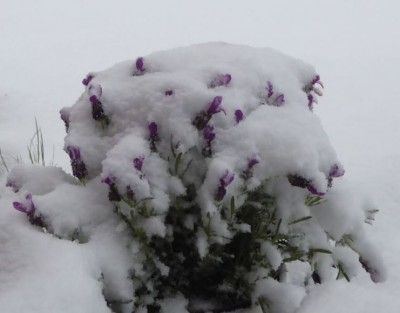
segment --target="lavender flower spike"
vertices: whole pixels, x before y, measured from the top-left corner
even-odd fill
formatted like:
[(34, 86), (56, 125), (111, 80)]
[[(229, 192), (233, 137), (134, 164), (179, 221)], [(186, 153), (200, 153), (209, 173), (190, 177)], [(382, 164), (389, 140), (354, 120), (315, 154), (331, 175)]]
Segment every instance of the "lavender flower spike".
[(243, 120), (243, 112), (239, 109), (235, 111), (235, 117), (236, 123), (238, 123)]
[(284, 94), (281, 94), (279, 95), (275, 98), (274, 105), (278, 107), (283, 105), (285, 101), (284, 96)]
[(209, 115), (213, 115), (222, 111), (226, 116), (226, 113), (224, 109), (223, 109), (221, 105), (222, 101), (222, 96), (216, 96), (210, 104), (209, 109), (208, 107), (207, 114)]
[(144, 156), (140, 156), (142, 157), (134, 158), (133, 162), (135, 169), (139, 171), (140, 173), (142, 170), (144, 158)]
[(144, 64), (144, 59), (143, 57), (139, 57), (138, 59), (137, 57), (136, 63), (135, 63), (137, 71), (139, 71), (139, 73), (141, 73), (145, 71)]
[(267, 97), (270, 98), (273, 94), (273, 86), (271, 82), (269, 80), (267, 83)]
[(153, 122), (152, 122), (148, 125), (149, 135), (150, 147), (152, 151), (156, 151), (156, 147), (155, 143), (159, 140), (158, 133), (158, 127), (157, 123)]
[(221, 86), (226, 86), (230, 83), (232, 78), (231, 74), (227, 73), (229, 74), (222, 75), (224, 74), (219, 75), (211, 82), (210, 87), (213, 88)]
[(23, 203), (19, 202), (13, 202), (13, 207), (17, 210), (21, 212), (26, 214), (31, 224), (34, 225), (41, 227), (45, 227), (45, 224), (41, 215), (40, 214), (36, 214), (36, 209), (32, 200), (32, 196), (31, 194), (27, 194)]
[(91, 84), (88, 89), (89, 99), (92, 104), (94, 104), (100, 101), (100, 98), (102, 94), (102, 89), (101, 85), (97, 84)]
[(227, 170), (224, 175), (220, 177), (219, 181), (220, 183), (214, 195), (214, 200), (219, 202), (222, 201), (226, 194), (226, 187), (230, 184), (231, 184), (234, 179), (234, 174), (231, 173)]
[(214, 131), (214, 127), (211, 125), (207, 125), (204, 130), (203, 136), (208, 145), (210, 145), (213, 140), (214, 140), (216, 135)]
[(71, 168), (72, 166), (73, 175), (79, 179), (80, 180), (84, 179), (87, 175), (88, 173), (85, 165), (81, 158), (80, 149), (77, 147), (71, 146), (67, 146), (67, 151), (70, 157), (71, 161)]
[(345, 170), (340, 166), (338, 164), (334, 164), (331, 168), (329, 173), (329, 177), (340, 177), (344, 175), (345, 174)]
[(227, 170), (226, 170), (225, 174), (219, 179), (220, 183), (221, 186), (226, 187), (233, 182), (234, 178), (235, 175)]
[(82, 84), (85, 86), (88, 86), (91, 81), (94, 77), (94, 75), (90, 74), (89, 74), (82, 80)]

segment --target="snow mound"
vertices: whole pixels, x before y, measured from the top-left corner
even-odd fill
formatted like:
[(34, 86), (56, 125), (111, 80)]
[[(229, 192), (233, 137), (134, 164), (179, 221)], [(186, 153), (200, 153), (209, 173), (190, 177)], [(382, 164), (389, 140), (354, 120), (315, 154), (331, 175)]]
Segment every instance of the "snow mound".
[[(60, 238), (78, 242), (87, 250), (100, 281), (104, 284), (103, 293), (107, 303), (114, 312), (163, 312), (173, 309), (179, 312), (224, 311), (261, 307), (276, 312), (294, 312), (301, 303), (308, 285), (318, 284), (336, 277), (350, 280), (362, 266), (376, 283), (385, 279), (385, 271), (381, 261), (365, 238), (363, 224), (375, 212), (373, 208), (366, 208), (336, 179), (345, 173), (313, 109), (324, 87), (319, 76), (311, 66), (270, 49), (258, 49), (221, 43), (211, 43), (160, 52), (118, 64), (105, 71), (89, 73), (83, 80), (85, 91), (74, 105), (60, 110), (66, 127), (65, 150), (70, 156), (73, 174), (79, 181), (71, 183), (70, 178), (56, 170), (16, 169), (11, 172), (8, 185), (18, 192), (14, 207), (27, 215), (30, 222)], [(46, 176), (41, 187), (31, 183), (30, 174)], [(288, 297), (278, 301), (276, 297), (284, 294)]]

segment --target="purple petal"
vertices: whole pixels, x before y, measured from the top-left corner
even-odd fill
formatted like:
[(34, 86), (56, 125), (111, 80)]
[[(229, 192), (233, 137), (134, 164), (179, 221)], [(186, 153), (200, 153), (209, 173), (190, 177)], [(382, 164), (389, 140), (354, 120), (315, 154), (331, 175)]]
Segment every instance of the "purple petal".
[[(93, 104), (92, 99), (95, 100), (99, 101), (99, 100), (101, 97), (102, 93), (102, 89), (101, 85), (97, 84), (91, 84), (88, 89), (88, 93), (90, 101), (91, 101)], [(93, 97), (94, 96), (96, 97)]]
[(148, 126), (150, 137), (151, 139), (155, 139), (158, 135), (158, 127), (157, 123), (153, 122), (151, 122)]
[(207, 112), (210, 116), (211, 115), (221, 112), (221, 111), (224, 112), (225, 115), (226, 113), (224, 109), (223, 109), (221, 105), (222, 101), (222, 96), (216, 96), (211, 103)]
[(173, 94), (173, 90), (166, 90), (165, 92), (165, 96), (172, 96)]
[(329, 177), (340, 177), (344, 175), (345, 174), (345, 170), (337, 164), (334, 164), (331, 168), (329, 173)]
[(320, 77), (321, 76), (317, 75), (312, 79), (311, 84), (313, 85), (319, 82), (320, 81)]
[(82, 84), (85, 86), (88, 86), (91, 81), (94, 77), (94, 75), (90, 74), (89, 74), (82, 80)]
[(138, 59), (137, 57), (136, 64), (136, 69), (141, 72), (145, 71), (144, 64), (144, 59), (143, 57), (139, 57)]
[(17, 210), (24, 213), (28, 213), (29, 211), (27, 207), (21, 203), (19, 202), (13, 202), (13, 207)]
[(214, 127), (211, 125), (207, 125), (204, 130), (203, 135), (203, 137), (207, 142), (209, 144), (214, 140), (216, 135), (214, 131)]
[(237, 123), (238, 123), (243, 120), (243, 112), (239, 109), (235, 111), (235, 119)]
[(226, 75), (220, 74), (222, 75), (219, 75), (211, 82), (210, 87), (213, 88), (221, 86), (226, 86), (230, 83), (232, 78), (231, 74), (224, 74)]
[(234, 175), (233, 173), (229, 173), (228, 169), (223, 176), (219, 178), (220, 184), (220, 186), (225, 187), (227, 187), (234, 179)]
[(274, 103), (275, 106), (279, 106), (278, 107), (283, 105), (285, 101), (284, 96), (284, 94), (281, 94), (277, 96)]
[(324, 196), (325, 194), (324, 192), (318, 191), (314, 184), (311, 183), (311, 182), (306, 185), (307, 190), (311, 193), (311, 194), (320, 196)]
[(248, 168), (251, 169), (257, 164), (261, 162), (260, 161), (257, 157), (255, 157), (251, 158), (248, 162)]
[(269, 80), (267, 83), (267, 93), (268, 91), (267, 97), (270, 98), (273, 94), (273, 86), (271, 82)]
[(81, 157), (80, 153), (80, 149), (77, 147), (72, 146), (68, 146), (67, 149), (67, 153), (68, 151), (71, 160), (79, 160)]
[(144, 156), (140, 156), (142, 157), (136, 158), (134, 159), (133, 162), (135, 169), (139, 171), (142, 171), (143, 162), (144, 160)]
[(104, 178), (101, 181), (101, 182), (106, 184), (110, 186), (114, 184), (115, 184), (116, 178), (112, 176), (108, 176)]

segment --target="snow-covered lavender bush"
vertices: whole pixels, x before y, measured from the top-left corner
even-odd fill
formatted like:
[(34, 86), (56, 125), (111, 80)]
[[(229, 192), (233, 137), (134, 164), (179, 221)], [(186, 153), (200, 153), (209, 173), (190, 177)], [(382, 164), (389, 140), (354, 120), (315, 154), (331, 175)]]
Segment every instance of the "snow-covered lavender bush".
[(27, 186), (32, 175), (24, 175), (21, 169), (13, 170), (9, 177), (9, 186), (19, 193), (21, 201), (13, 204), (16, 209), (27, 214), (30, 221), (61, 238), (71, 239), (86, 245), (96, 246), (99, 277), (107, 303), (114, 312), (218, 312), (257, 307), (266, 312), (293, 312), (304, 297), (307, 286), (338, 278), (351, 279), (362, 266), (376, 283), (385, 279), (385, 272), (380, 260), (368, 243), (364, 231), (364, 222), (374, 211), (352, 197), (351, 193), (339, 179), (345, 173), (313, 109), (323, 87), (320, 77), (309, 65), (269, 49), (261, 49), (217, 43), (213, 43), (156, 53), (119, 64), (103, 72), (91, 73), (83, 80), (85, 91), (74, 106), (62, 109), (61, 115), (66, 127), (65, 150), (70, 155), (73, 175), (81, 182), (74, 183), (59, 173), (53, 188), (36, 192)]

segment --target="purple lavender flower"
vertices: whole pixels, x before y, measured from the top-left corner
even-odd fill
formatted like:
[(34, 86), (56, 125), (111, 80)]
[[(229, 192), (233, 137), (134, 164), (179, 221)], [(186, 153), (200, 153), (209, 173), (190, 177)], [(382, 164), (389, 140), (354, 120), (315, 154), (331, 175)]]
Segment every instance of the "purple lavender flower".
[(337, 164), (334, 164), (331, 168), (329, 173), (329, 177), (335, 177), (335, 178), (343, 176), (345, 174), (345, 170)]
[(306, 187), (309, 192), (314, 195), (320, 196), (324, 196), (325, 194), (325, 192), (318, 191), (315, 185), (311, 182), (309, 182)]
[(271, 82), (269, 80), (267, 83), (267, 98), (270, 98), (273, 94), (273, 86)]
[(88, 94), (90, 98), (89, 99), (92, 103), (99, 100), (101, 98), (102, 94), (102, 89), (101, 85), (97, 84), (90, 84), (90, 85), (88, 89)]
[(150, 147), (152, 151), (156, 151), (156, 142), (159, 141), (158, 131), (158, 127), (157, 123), (153, 122), (152, 122), (148, 125), (149, 135)]
[(209, 109), (208, 107), (207, 113), (212, 116), (213, 115), (222, 111), (225, 115), (226, 113), (222, 106), (221, 105), (223, 99), (222, 96), (216, 96), (210, 104)]
[(298, 175), (288, 175), (287, 177), (291, 185), (294, 186), (302, 188), (306, 188), (311, 194), (321, 196), (325, 195), (325, 193), (318, 190), (311, 180)]
[(324, 86), (320, 79), (320, 77), (321, 76), (317, 75), (312, 79), (311, 84), (312, 85), (319, 84), (323, 89), (324, 87)]
[(71, 146), (67, 146), (67, 151), (71, 160), (71, 165), (73, 173), (73, 175), (79, 179), (80, 180), (85, 179), (88, 173), (85, 165), (81, 158), (80, 149), (77, 147)]
[(210, 88), (213, 88), (221, 86), (226, 86), (230, 83), (232, 78), (231, 74), (227, 73), (229, 74), (221, 74), (214, 78), (210, 85)]
[(284, 94), (280, 94), (275, 98), (273, 106), (274, 105), (278, 107), (282, 106), (283, 105), (285, 101)]
[(99, 122), (101, 122), (103, 127), (110, 124), (109, 123), (110, 121), (108, 116), (105, 113), (100, 98), (102, 94), (102, 88), (100, 85), (96, 84), (97, 85), (91, 84), (88, 89), (89, 99), (92, 105), (92, 115), (93, 119)]
[(236, 123), (238, 123), (243, 120), (243, 112), (239, 109), (235, 111), (235, 117)]
[(311, 111), (313, 108), (313, 103), (315, 102), (314, 98), (312, 94), (308, 94), (307, 96), (308, 102), (308, 106)]
[(13, 202), (13, 207), (17, 210), (21, 212), (26, 214), (31, 224), (34, 225), (41, 227), (45, 227), (45, 224), (42, 216), (36, 212), (36, 208), (32, 200), (32, 196), (31, 194), (27, 194), (25, 198), (26, 201), (22, 202)]
[(142, 170), (143, 163), (144, 159), (144, 156), (140, 156), (142, 157), (135, 158), (133, 161), (133, 162), (135, 169), (139, 171), (140, 173)]
[(228, 170), (227, 170), (224, 175), (220, 177), (219, 181), (219, 185), (214, 195), (214, 199), (219, 202), (222, 201), (226, 194), (226, 187), (230, 184), (231, 184), (234, 179), (234, 174), (229, 172)]
[(172, 96), (173, 94), (173, 90), (166, 90), (165, 92), (165, 96)]
[(118, 191), (118, 189), (116, 185), (116, 178), (113, 176), (107, 176), (101, 180), (101, 182), (107, 184), (109, 187), (109, 193), (108, 195), (109, 201), (121, 201), (121, 196)]
[(256, 164), (260, 163), (260, 162), (259, 158), (254, 156), (248, 160), (247, 167), (242, 173), (241, 176), (244, 180), (251, 179), (249, 178), (253, 177), (253, 168)]
[(220, 96), (216, 96), (213, 100), (209, 105), (209, 107), (207, 111), (203, 111), (197, 114), (192, 124), (199, 130), (203, 130), (213, 115), (223, 111), (225, 115), (226, 113), (222, 106), (221, 107), (222, 99), (224, 99)]
[(88, 86), (91, 81), (94, 77), (94, 75), (90, 74), (89, 74), (82, 80), (82, 84), (85, 86)]
[(343, 176), (345, 174), (345, 170), (340, 166), (338, 164), (334, 164), (331, 168), (330, 170), (327, 178), (328, 182), (328, 187), (331, 188), (333, 183), (333, 178), (335, 178)]
[(6, 184), (6, 188), (7, 187), (13, 188), (12, 189), (15, 193), (19, 191), (19, 187), (18, 187), (16, 182), (12, 180), (7, 180)]
[(206, 157), (210, 157), (212, 154), (211, 142), (215, 139), (216, 135), (214, 131), (214, 127), (211, 125), (207, 125), (204, 130), (203, 135), (203, 137), (206, 143), (206, 145), (203, 149), (203, 155)]
[(139, 57), (138, 59), (137, 57), (136, 64), (135, 63), (136, 67), (136, 68), (139, 73), (143, 73), (145, 71), (144, 64), (144, 59), (143, 57)]
[(214, 131), (214, 127), (211, 125), (207, 125), (204, 130), (203, 136), (209, 146), (213, 140), (214, 140), (216, 135)]

